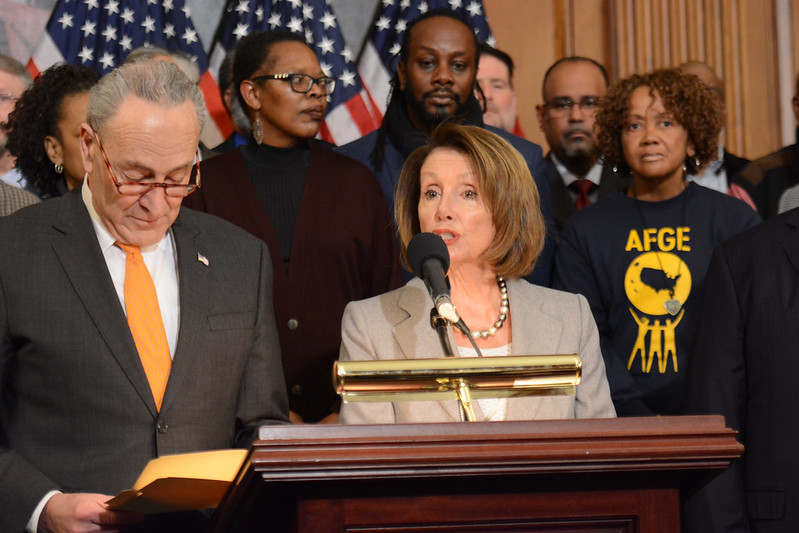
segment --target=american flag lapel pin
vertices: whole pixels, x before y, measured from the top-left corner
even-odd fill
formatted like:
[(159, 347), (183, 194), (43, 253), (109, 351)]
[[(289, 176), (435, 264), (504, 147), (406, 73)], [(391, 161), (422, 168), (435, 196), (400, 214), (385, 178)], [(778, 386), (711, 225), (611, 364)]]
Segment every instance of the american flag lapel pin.
[(207, 267), (209, 266), (209, 261), (205, 256), (198, 252), (197, 256), (197, 260)]

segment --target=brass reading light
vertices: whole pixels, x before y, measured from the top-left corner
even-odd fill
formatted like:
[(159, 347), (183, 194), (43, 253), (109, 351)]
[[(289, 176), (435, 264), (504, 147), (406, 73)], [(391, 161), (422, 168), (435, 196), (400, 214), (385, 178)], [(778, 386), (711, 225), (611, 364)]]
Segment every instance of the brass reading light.
[(581, 377), (581, 359), (577, 354), (562, 355), (508, 356), (365, 361), (337, 361), (333, 368), (334, 387), (344, 402), (367, 401), (381, 402), (458, 399), (464, 408), (465, 418), (470, 421), (475, 420), (471, 403), (473, 399), (518, 397), (523, 396), (573, 395)]

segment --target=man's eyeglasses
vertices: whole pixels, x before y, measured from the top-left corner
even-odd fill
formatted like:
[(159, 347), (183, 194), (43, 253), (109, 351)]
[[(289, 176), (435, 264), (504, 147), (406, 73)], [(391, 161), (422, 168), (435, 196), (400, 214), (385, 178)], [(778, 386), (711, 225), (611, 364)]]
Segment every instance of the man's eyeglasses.
[(595, 113), (598, 109), (600, 102), (600, 98), (591, 96), (582, 98), (579, 102), (574, 102), (571, 98), (565, 97), (561, 97), (555, 98), (543, 104), (549, 110), (552, 115), (559, 116), (570, 114), (574, 106), (578, 105), (583, 112), (590, 113)]
[(311, 89), (315, 82), (324, 95), (330, 95), (334, 91), (336, 83), (336, 79), (328, 76), (323, 76), (316, 78), (306, 74), (288, 73), (267, 75), (254, 77), (249, 81), (256, 82), (263, 80), (281, 80), (289, 82), (292, 90), (298, 93), (307, 94)]
[(113, 182), (120, 194), (130, 196), (142, 196), (157, 188), (162, 188), (167, 196), (174, 197), (185, 197), (191, 194), (200, 188), (200, 179), (201, 181), (199, 158), (199, 148), (196, 152), (196, 183), (182, 184), (163, 183), (153, 182), (119, 182), (116, 178), (100, 140), (96, 132), (95, 137), (102, 156)]
[(10, 94), (0, 94), (0, 103), (3, 103), (14, 102), (18, 100), (18, 97), (15, 96)]

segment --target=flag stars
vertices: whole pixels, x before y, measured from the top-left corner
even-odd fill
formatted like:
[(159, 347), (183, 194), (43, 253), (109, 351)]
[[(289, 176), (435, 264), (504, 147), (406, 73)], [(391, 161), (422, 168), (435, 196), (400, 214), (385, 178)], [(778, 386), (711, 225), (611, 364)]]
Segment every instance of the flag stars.
[(324, 75), (329, 76), (331, 76), (332, 68), (330, 64), (324, 62), (320, 62), (320, 67)]
[(382, 2), (384, 7), (388, 7), (394, 5), (394, 0), (383, 0)]
[(290, 30), (295, 33), (302, 33), (302, 20), (295, 17), (292, 17), (287, 25)]
[(82, 33), (83, 31), (84, 38), (90, 35), (96, 35), (96, 23), (90, 20), (86, 20), (81, 28)]
[(396, 24), (395, 26), (395, 30), (398, 34), (403, 32), (406, 30), (407, 26), (407, 21), (404, 19), (399, 19)]
[(78, 54), (81, 60), (81, 63), (87, 63), (93, 61), (93, 52), (91, 48), (87, 46), (83, 46), (81, 50)]
[(399, 54), (401, 49), (400, 43), (399, 42), (395, 42), (392, 46), (389, 51), (390, 56), (395, 56)]
[(132, 49), (132, 39), (131, 37), (127, 35), (123, 35), (123, 36), (120, 41), (120, 45), (124, 51), (129, 51)]
[(249, 12), (248, 0), (240, 0), (238, 4), (235, 9), (235, 11), (241, 15)]
[(101, 58), (99, 62), (103, 65), (103, 69), (110, 69), (114, 67), (114, 59), (112, 55), (108, 52), (105, 52)]
[(255, 12), (256, 18), (258, 23), (259, 23), (263, 22), (264, 18), (264, 12), (263, 7), (259, 5), (256, 9)]
[(134, 16), (134, 12), (129, 8), (126, 7), (120, 16), (120, 18), (129, 24), (133, 24), (135, 20)]
[(195, 42), (198, 42), (197, 33), (194, 29), (186, 28), (186, 29), (182, 36), (183, 40), (185, 41), (188, 46)]
[(477, 2), (476, 1), (472, 1), (466, 8), (470, 15), (470, 16), (475, 17), (480, 16), (482, 13), (482, 9), (481, 5)]
[(349, 47), (345, 46), (342, 51), (341, 54), (345, 61), (348, 62), (352, 62), (354, 61), (354, 57)]
[(314, 18), (313, 7), (314, 6), (308, 5), (307, 4), (302, 6), (303, 18), (305, 20), (309, 20)]
[(281, 17), (279, 13), (275, 12), (273, 12), (270, 16), (267, 22), (269, 23), (270, 29), (274, 29), (273, 30), (277, 27), (281, 25)]
[(189, 6), (184, 4), (184, 6), (182, 9), (182, 10), (184, 14), (187, 19), (191, 18), (191, 11)]
[(404, 10), (410, 7), (411, 3), (411, 0), (401, 0), (400, 7)]
[(317, 43), (317, 46), (323, 54), (328, 54), (333, 53), (334, 49), (333, 50), (334, 41), (325, 36), (321, 41)]
[(488, 45), (492, 47), (492, 48), (496, 48), (496, 41), (494, 37), (492, 36), (490, 36), (486, 41)]
[(305, 27), (304, 32), (305, 39), (307, 43), (313, 43), (314, 39), (313, 34), (313, 32), (311, 28), (306, 28)]
[(119, 2), (116, 0), (110, 0), (104, 7), (104, 8), (110, 16), (112, 14), (117, 14), (119, 11)]
[(389, 18), (385, 16), (382, 16), (377, 20), (376, 25), (377, 29), (378, 27), (378, 31), (387, 30), (390, 26), (391, 22)]
[(84, 2), (86, 6), (87, 6), (89, 10), (96, 9), (99, 7), (98, 1), (96, 0), (85, 0)]
[(429, 7), (426, 1), (424, 1), (419, 4), (418, 8), (421, 14), (426, 13), (429, 9)]
[(167, 38), (171, 38), (175, 37), (176, 34), (174, 24), (168, 23), (166, 23), (164, 29), (164, 34), (165, 34)]
[(355, 73), (345, 69), (340, 76), (340, 80), (345, 88), (349, 86), (355, 86)]
[(324, 25), (325, 30), (336, 27), (336, 23), (335, 16), (330, 12), (326, 12), (319, 20), (320, 23)]
[(141, 27), (144, 28), (145, 32), (154, 32), (155, 30), (155, 21), (151, 16), (147, 15), (144, 20), (141, 24)]
[(242, 23), (238, 24), (232, 33), (236, 36), (236, 40), (240, 40), (248, 34), (248, 25), (246, 24), (240, 24)]
[(162, 5), (165, 12), (165, 13), (169, 13), (170, 11), (174, 9), (173, 0), (164, 0)]
[(453, 10), (459, 9), (463, 7), (462, 4), (462, 0), (449, 0), (450, 8)]
[(68, 27), (73, 27), (74, 23), (73, 22), (73, 17), (71, 14), (64, 12), (57, 22), (61, 24), (62, 31)]
[(106, 26), (105, 30), (103, 30), (102, 34), (106, 42), (113, 41), (117, 40), (117, 29), (109, 24)]

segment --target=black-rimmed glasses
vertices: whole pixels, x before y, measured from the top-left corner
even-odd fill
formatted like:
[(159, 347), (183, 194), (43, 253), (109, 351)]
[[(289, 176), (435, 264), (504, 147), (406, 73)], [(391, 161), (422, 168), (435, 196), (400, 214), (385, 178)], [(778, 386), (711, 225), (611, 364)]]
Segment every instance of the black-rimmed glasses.
[(200, 171), (199, 148), (197, 149), (195, 157), (197, 162), (196, 183), (182, 184), (163, 183), (153, 182), (119, 182), (116, 178), (103, 147), (96, 132), (95, 131), (94, 135), (104, 161), (114, 184), (120, 194), (130, 196), (142, 196), (157, 188), (162, 188), (167, 196), (183, 198), (191, 194), (200, 188), (200, 182), (201, 178)]
[(574, 106), (577, 105), (584, 113), (594, 113), (598, 110), (600, 103), (600, 97), (589, 96), (583, 98), (578, 102), (573, 101), (570, 97), (557, 97), (543, 104), (553, 115), (565, 115), (571, 113)]
[(290, 73), (283, 73), (281, 74), (265, 75), (252, 78), (250, 81), (255, 82), (266, 80), (279, 80), (288, 81), (292, 90), (298, 93), (305, 94), (311, 90), (315, 82), (324, 95), (330, 95), (334, 91), (336, 83), (336, 79), (328, 76), (323, 76), (316, 78), (306, 74)]

